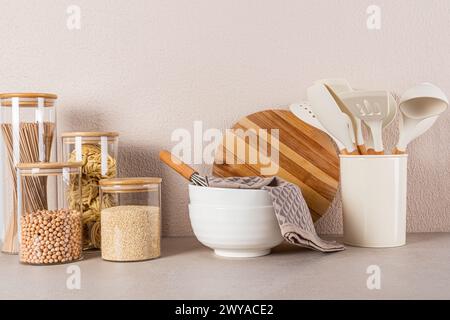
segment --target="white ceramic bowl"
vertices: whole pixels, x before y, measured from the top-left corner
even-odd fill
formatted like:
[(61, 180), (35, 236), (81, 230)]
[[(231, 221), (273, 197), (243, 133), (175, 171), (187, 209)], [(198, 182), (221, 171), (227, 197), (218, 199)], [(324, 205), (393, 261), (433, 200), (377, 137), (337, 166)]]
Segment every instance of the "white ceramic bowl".
[[(228, 189), (220, 189), (190, 186), (189, 191), (195, 193), (197, 203), (202, 200), (199, 196), (203, 192), (211, 197), (204, 197), (206, 204), (190, 203), (189, 210), (191, 224), (195, 235), (202, 244), (213, 249), (217, 256), (245, 258), (262, 256), (269, 254), (271, 249), (281, 243), (283, 239), (272, 205), (259, 205), (256, 201), (250, 202), (248, 198), (258, 199), (260, 204), (265, 204), (270, 197), (267, 192), (262, 190)], [(223, 204), (211, 205), (211, 199), (216, 199)]]
[(272, 202), (269, 194), (266, 190), (252, 189), (240, 189), (218, 188), (201, 187), (193, 185), (189, 185), (189, 195), (191, 204), (200, 204), (226, 207), (233, 206), (239, 207), (256, 206), (272, 206)]

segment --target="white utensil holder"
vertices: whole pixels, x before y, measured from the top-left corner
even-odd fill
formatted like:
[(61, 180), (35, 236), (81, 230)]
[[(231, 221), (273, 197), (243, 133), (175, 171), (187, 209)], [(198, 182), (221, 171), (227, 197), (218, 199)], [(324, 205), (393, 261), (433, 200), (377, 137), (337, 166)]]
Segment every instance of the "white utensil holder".
[(344, 243), (352, 246), (369, 247), (395, 247), (404, 245), (406, 241), (406, 205), (407, 183), (407, 155), (373, 155), (353, 156), (340, 155), (341, 188), (343, 208)]

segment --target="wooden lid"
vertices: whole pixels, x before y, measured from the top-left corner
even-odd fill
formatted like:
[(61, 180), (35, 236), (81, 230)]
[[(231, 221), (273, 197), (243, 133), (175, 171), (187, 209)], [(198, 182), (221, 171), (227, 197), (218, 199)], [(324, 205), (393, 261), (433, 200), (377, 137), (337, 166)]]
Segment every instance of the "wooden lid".
[(55, 104), (55, 99), (57, 99), (57, 95), (48, 93), (4, 93), (0, 94), (1, 106), (4, 107), (12, 107), (12, 102), (11, 98), (19, 98), (19, 107), (37, 107), (38, 103), (37, 98), (45, 98), (44, 105), (46, 107), (53, 107)]
[(73, 168), (81, 168), (82, 166), (82, 162), (69, 162), (65, 163), (59, 162), (40, 162), (36, 163), (20, 163), (15, 166), (19, 169), (54, 169)]
[(66, 132), (61, 134), (61, 137), (65, 138), (66, 137), (100, 137), (104, 136), (109, 137), (118, 137), (120, 133), (116, 132)]
[(0, 93), (0, 99), (7, 99), (16, 97), (23, 98), (38, 98), (53, 99), (57, 99), (57, 95), (56, 94), (48, 93)]
[(121, 178), (103, 179), (99, 181), (99, 185), (102, 186), (108, 187), (117, 186), (132, 186), (141, 185), (156, 184), (160, 184), (162, 181), (162, 179), (158, 177), (131, 177), (129, 178)]

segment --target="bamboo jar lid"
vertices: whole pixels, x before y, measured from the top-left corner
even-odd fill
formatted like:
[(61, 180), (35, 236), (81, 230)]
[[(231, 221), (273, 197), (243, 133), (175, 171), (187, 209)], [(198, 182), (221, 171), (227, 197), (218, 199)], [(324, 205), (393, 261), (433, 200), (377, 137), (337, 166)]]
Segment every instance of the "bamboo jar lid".
[(159, 191), (160, 189), (159, 185), (162, 183), (162, 179), (158, 177), (136, 177), (134, 178), (119, 178), (103, 179), (99, 181), (99, 185), (102, 191), (108, 193), (135, 193), (150, 192)]
[(162, 178), (156, 177), (131, 177), (129, 178), (121, 178), (103, 179), (99, 181), (99, 185), (103, 187), (126, 186), (138, 186), (152, 184), (161, 184), (162, 182)]
[(55, 105), (54, 99), (55, 101), (58, 95), (50, 93), (0, 93), (1, 106), (8, 107), (12, 107), (12, 98), (19, 98), (19, 107), (37, 107), (38, 103), (37, 98), (44, 98), (44, 107), (51, 107)]
[(69, 138), (82, 137), (103, 137), (101, 136), (108, 137), (118, 137), (120, 133), (116, 132), (64, 132), (66, 133), (62, 133), (61, 136), (62, 138), (66, 138), (71, 137)]
[(62, 140), (64, 144), (69, 144), (69, 145), (77, 143), (77, 139), (81, 137), (81, 144), (88, 144), (101, 142), (102, 138), (107, 138), (108, 142), (114, 142), (118, 140), (119, 134), (118, 132), (66, 132), (61, 135)]
[(55, 169), (74, 168), (81, 168), (82, 166), (82, 162), (69, 162), (65, 163), (61, 162), (39, 162), (35, 163), (20, 163), (16, 165), (17, 168), (22, 170), (31, 169)]

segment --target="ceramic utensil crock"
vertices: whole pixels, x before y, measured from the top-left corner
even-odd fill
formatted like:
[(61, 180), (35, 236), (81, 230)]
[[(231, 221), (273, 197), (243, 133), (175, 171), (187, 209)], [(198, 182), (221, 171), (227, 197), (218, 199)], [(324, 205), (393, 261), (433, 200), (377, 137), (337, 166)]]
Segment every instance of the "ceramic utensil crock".
[(341, 186), (343, 209), (344, 243), (350, 245), (364, 247), (394, 247), (404, 245), (406, 236), (406, 205), (407, 183), (407, 155), (370, 155), (352, 156), (340, 155)]

